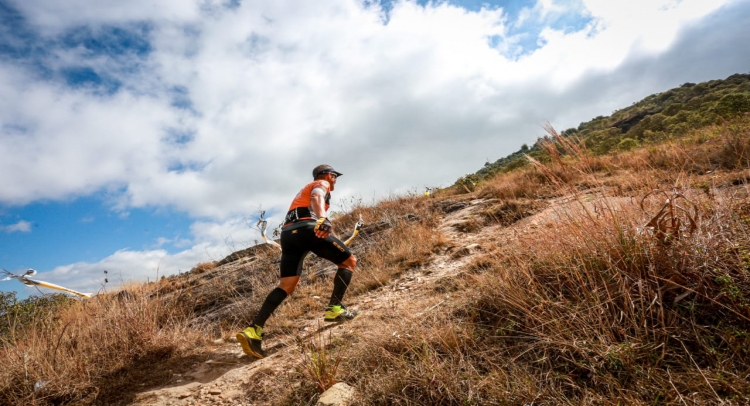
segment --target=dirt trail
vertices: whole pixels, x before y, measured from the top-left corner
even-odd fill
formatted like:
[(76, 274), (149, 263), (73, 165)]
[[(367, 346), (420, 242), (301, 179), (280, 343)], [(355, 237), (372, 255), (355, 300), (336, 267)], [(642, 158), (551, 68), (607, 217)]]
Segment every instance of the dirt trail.
[[(351, 322), (334, 325), (323, 325), (322, 319), (310, 321), (301, 329), (309, 335), (322, 328), (334, 336), (349, 334), (356, 335), (366, 331), (369, 316), (383, 309), (398, 307), (407, 301), (411, 309), (423, 309), (415, 311), (416, 316), (437, 309), (450, 298), (450, 293), (436, 295), (435, 285), (462, 272), (466, 264), (491, 244), (499, 244), (503, 238), (511, 238), (521, 229), (535, 226), (542, 219), (550, 215), (549, 209), (520, 221), (509, 227), (494, 226), (482, 228), (473, 233), (464, 233), (457, 231), (456, 226), (468, 220), (480, 210), (494, 203), (489, 200), (472, 200), (464, 207), (445, 216), (437, 230), (449, 241), (447, 249), (432, 258), (427, 265), (405, 273), (399, 278), (380, 288), (349, 299), (348, 305), (361, 311), (361, 315)], [(276, 336), (263, 341), (268, 357), (260, 360), (246, 356), (237, 342), (217, 342), (216, 347), (205, 362), (194, 365), (189, 373), (173, 376), (171, 382), (166, 386), (137, 394), (134, 405), (251, 405), (265, 404), (261, 399), (246, 400), (248, 382), (255, 377), (263, 376), (264, 388), (270, 391), (277, 385), (275, 377), (294, 370), (301, 360), (295, 337)]]

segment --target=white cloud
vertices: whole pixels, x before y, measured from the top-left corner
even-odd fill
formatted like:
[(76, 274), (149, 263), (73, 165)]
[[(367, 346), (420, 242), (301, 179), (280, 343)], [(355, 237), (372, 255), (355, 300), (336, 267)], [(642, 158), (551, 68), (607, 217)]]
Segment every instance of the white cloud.
[(586, 7), (598, 21), (602, 32), (598, 37), (601, 44), (623, 48), (630, 46), (636, 46), (646, 51), (653, 52), (663, 51), (674, 42), (682, 27), (716, 10), (731, 1), (683, 0), (682, 1), (668, 0), (609, 1), (605, 0), (583, 0)]
[(202, 4), (205, 10), (209, 10), (214, 2), (210, 0), (202, 1), (162, 0), (157, 3), (147, 0), (132, 0), (125, 2), (114, 0), (67, 0), (63, 1), (49, 0), (43, 1), (14, 1), (14, 6), (21, 10), (24, 16), (29, 19), (34, 28), (46, 35), (57, 34), (70, 26), (126, 23), (134, 21), (154, 21), (158, 23), (188, 21), (199, 17)]
[(24, 130), (1, 134), (0, 149), (4, 158), (0, 164), (0, 178), (4, 186), (0, 191), (0, 201), (13, 204), (22, 204), (41, 199), (62, 199), (72, 195), (87, 194), (106, 187), (121, 185), (164, 171), (162, 161), (167, 145), (161, 141), (167, 128), (180, 125), (180, 112), (170, 109), (166, 101), (122, 92), (110, 97), (97, 96), (44, 82), (34, 81), (20, 69), (12, 66), (0, 65), (0, 91), (4, 96), (0, 102), (0, 121)]
[[(82, 62), (121, 81), (122, 87), (112, 96), (39, 78), (19, 64), (0, 62), (0, 182), (0, 203), (21, 205), (42, 199), (64, 199), (106, 189), (123, 216), (134, 207), (170, 207), (204, 220), (193, 224), (193, 248), (173, 256), (160, 249), (141, 252), (119, 251), (98, 264), (75, 264), (53, 270), (54, 276), (91, 275), (107, 267), (143, 277), (157, 268), (172, 273), (215, 255), (257, 239), (240, 218), (255, 213), (261, 205), (274, 213), (283, 212), (314, 166), (326, 161), (345, 173), (333, 197), (341, 200), (359, 195), (367, 199), (429, 185), (443, 185), (536, 139), (546, 119), (563, 128), (629, 104), (646, 95), (690, 80), (689, 71), (707, 79), (725, 76), (748, 66), (748, 51), (735, 45), (743, 38), (714, 46), (732, 48), (732, 61), (707, 60), (679, 40), (711, 13), (727, 5), (746, 11), (748, 1), (625, 1), (583, 0), (580, 12), (592, 21), (580, 31), (542, 30), (542, 47), (515, 60), (503, 53), (516, 39), (508, 35), (503, 9), (471, 11), (436, 1), (424, 7), (408, 1), (395, 2), (387, 25), (383, 25), (382, 10), (359, 2), (338, 0), (242, 2), (238, 9), (223, 8), (220, 1), (129, 2), (72, 0), (64, 2), (49, 0), (15, 4), (46, 40), (81, 25), (148, 23), (151, 50), (132, 72), (121, 67), (122, 59), (100, 55), (88, 61), (80, 48), (52, 50), (47, 62), (56, 68)], [(521, 14), (525, 21), (542, 21), (564, 11), (556, 1), (543, 0)], [(687, 62), (680, 73), (657, 70), (670, 64), (658, 57), (672, 53), (678, 45)], [(721, 17), (730, 22), (702, 28), (711, 33), (728, 26), (747, 26), (747, 13)], [(191, 102), (190, 109), (173, 107), (175, 87), (182, 89)], [(627, 78), (627, 83), (606, 82), (603, 77)], [(184, 143), (175, 134), (191, 134)], [(501, 38), (497, 48), (493, 48), (491, 38)]]
[(109, 289), (117, 289), (122, 282), (154, 280), (159, 277), (188, 271), (201, 262), (221, 260), (230, 253), (256, 244), (261, 239), (257, 230), (244, 219), (234, 219), (220, 223), (199, 221), (191, 226), (192, 239), (156, 239), (158, 245), (190, 242), (190, 248), (173, 254), (168, 253), (165, 249), (157, 248), (141, 251), (126, 249), (120, 250), (98, 262), (82, 262), (59, 266), (48, 272), (39, 272), (38, 279), (58, 284), (82, 292), (96, 292), (104, 287), (104, 278), (108, 278), (109, 283), (105, 286)]
[[(572, 2), (567, 2), (564, 4), (559, 4), (553, 0), (538, 0), (533, 9), (531, 14), (536, 14), (538, 19), (542, 20), (546, 20), (551, 16), (558, 16), (567, 12), (570, 10), (571, 6), (579, 6)], [(528, 17), (522, 14), (521, 18)]]
[[(261, 204), (280, 208), (308, 177), (309, 168), (321, 162), (335, 163), (348, 173), (341, 186), (378, 195), (423, 184), (443, 184), (478, 166), (492, 150), (496, 157), (535, 137), (539, 123), (556, 115), (560, 107), (528, 115), (526, 99), (562, 92), (591, 71), (614, 70), (636, 51), (659, 51), (672, 42), (684, 25), (718, 8), (723, 2), (583, 2), (595, 21), (579, 33), (543, 30), (544, 47), (514, 62), (490, 47), (489, 37), (506, 35), (502, 9), (472, 12), (441, 2), (422, 7), (412, 2), (395, 2), (388, 25), (383, 25), (379, 9), (354, 2), (329, 0), (310, 4), (295, 2), (245, 2), (233, 11), (208, 2), (182, 7), (180, 2), (165, 3), (156, 10), (144, 2), (109, 4), (41, 2), (19, 5), (35, 26), (62, 29), (79, 25), (149, 21), (152, 52), (137, 73), (124, 74), (112, 66), (119, 60), (99, 55), (92, 65), (123, 80), (123, 88), (112, 97), (39, 80), (13, 65), (0, 64), (1, 120), (25, 131), (0, 137), (0, 153), (9, 158), (0, 163), (0, 181), (9, 186), (0, 191), (0, 201), (16, 204), (88, 194), (106, 187), (126, 191), (116, 196), (118, 207), (171, 206), (194, 215), (221, 219), (244, 213)], [(171, 92), (175, 85), (186, 89), (193, 111), (172, 107)], [(540, 0), (534, 10), (542, 16), (563, 11), (558, 3)], [(192, 133), (189, 143), (175, 143), (169, 132)], [(75, 48), (70, 56), (56, 58), (55, 65), (82, 58)], [(452, 156), (449, 161), (436, 162), (434, 156)], [(388, 167), (361, 164), (389, 161)]]
[(16, 223), (11, 225), (5, 225), (7, 226), (0, 225), (0, 231), (7, 233), (21, 232), (26, 233), (31, 232), (32, 224), (27, 221), (21, 220)]

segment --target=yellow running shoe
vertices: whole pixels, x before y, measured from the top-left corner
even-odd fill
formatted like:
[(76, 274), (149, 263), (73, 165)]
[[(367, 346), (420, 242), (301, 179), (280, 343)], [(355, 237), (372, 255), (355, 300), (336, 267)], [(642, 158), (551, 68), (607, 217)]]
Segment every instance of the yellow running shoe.
[(260, 359), (265, 357), (265, 353), (262, 349), (262, 327), (256, 325), (256, 326), (249, 327), (236, 334), (237, 339), (246, 354)]
[(326, 310), (324, 316), (324, 321), (329, 322), (341, 322), (349, 320), (356, 318), (359, 313), (358, 311), (349, 311), (343, 303), (339, 305), (329, 305)]

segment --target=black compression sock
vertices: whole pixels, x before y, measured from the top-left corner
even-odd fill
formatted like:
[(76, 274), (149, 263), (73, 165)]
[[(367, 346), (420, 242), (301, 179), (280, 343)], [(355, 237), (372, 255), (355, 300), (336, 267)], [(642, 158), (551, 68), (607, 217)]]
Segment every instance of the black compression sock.
[(336, 273), (334, 277), (334, 283), (333, 292), (330, 300), (329, 305), (340, 305), (350, 282), (352, 277), (353, 272), (347, 269), (339, 268)]
[(254, 318), (252, 324), (263, 327), (267, 320), (275, 310), (283, 301), (288, 295), (283, 289), (277, 287), (269, 293), (259, 311)]

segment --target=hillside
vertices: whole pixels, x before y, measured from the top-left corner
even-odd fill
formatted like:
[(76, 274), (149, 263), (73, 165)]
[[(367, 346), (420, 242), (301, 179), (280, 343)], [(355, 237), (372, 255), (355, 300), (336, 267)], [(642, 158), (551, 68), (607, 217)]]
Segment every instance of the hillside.
[[(323, 305), (330, 294), (333, 266), (308, 257), (300, 286), (266, 324), (265, 347), (271, 354), (261, 361), (245, 356), (233, 337), (256, 311), (275, 282), (280, 252), (270, 245), (247, 248), (217, 262), (198, 264), (192, 272), (98, 296), (84, 302), (56, 297), (23, 303), (6, 300), (3, 310), (0, 381), (0, 404), (280, 405), (316, 404), (322, 390), (339, 380), (356, 389), (354, 404), (454, 405), (519, 404), (750, 404), (750, 121), (746, 113), (693, 128), (685, 127), (664, 138), (642, 139), (630, 147), (600, 153), (588, 144), (614, 123), (664, 105), (658, 95), (650, 103), (625, 109), (560, 135), (553, 129), (533, 147), (526, 164), (502, 168), (432, 195), (389, 198), (372, 206), (358, 206), (333, 221), (342, 235), (362, 216), (366, 225), (351, 247), (360, 260), (345, 302), (363, 313), (355, 320), (339, 325), (322, 325)], [(699, 85), (676, 88), (671, 98), (691, 106), (681, 95)], [(670, 106), (642, 118), (620, 136), (627, 135), (649, 118), (666, 112)], [(747, 75), (739, 75), (741, 88), (746, 89)]]
[[(583, 143), (589, 151), (597, 155), (602, 155), (614, 151), (629, 150), (643, 144), (657, 144), (673, 138), (679, 138), (687, 132), (735, 119), (750, 111), (750, 74), (735, 74), (723, 80), (713, 80), (697, 84), (687, 83), (665, 92), (653, 94), (630, 106), (616, 111), (611, 116), (599, 116), (574, 128), (567, 129), (560, 134), (564, 136)], [(524, 145), (517, 151), (492, 163), (488, 162), (476, 173), (468, 176), (464, 181), (481, 179), (529, 164), (523, 155), (528, 154), (544, 160), (543, 150), (538, 143), (530, 147)]]

